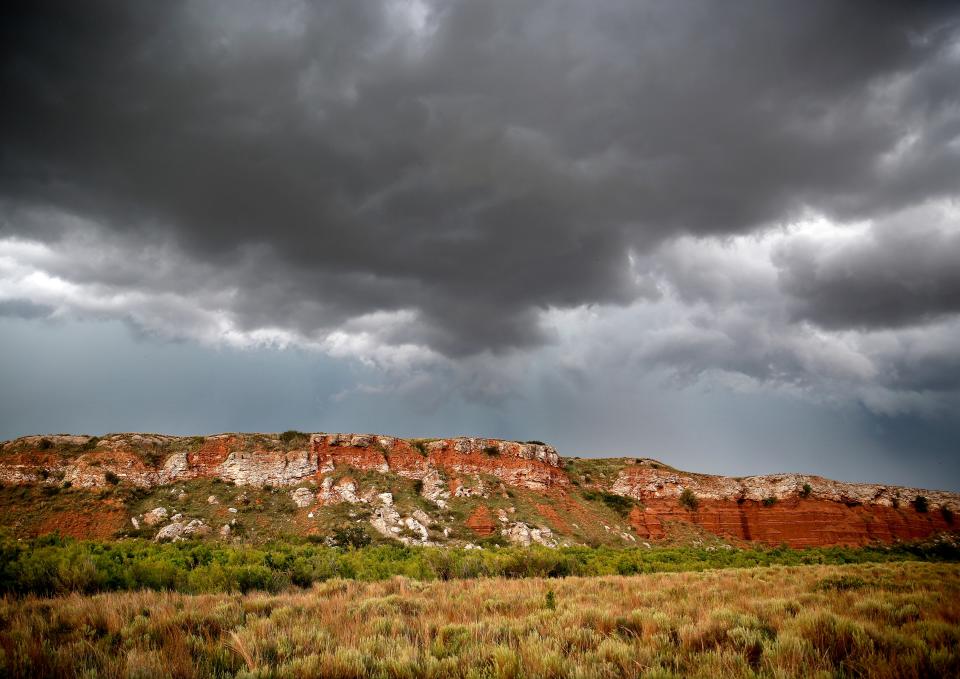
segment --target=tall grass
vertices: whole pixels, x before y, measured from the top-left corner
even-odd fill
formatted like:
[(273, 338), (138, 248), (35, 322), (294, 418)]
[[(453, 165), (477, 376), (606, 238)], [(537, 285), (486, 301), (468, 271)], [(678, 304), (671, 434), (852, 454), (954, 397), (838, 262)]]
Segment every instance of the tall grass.
[(189, 595), (167, 592), (141, 592), (0, 599), (0, 675), (14, 679), (56, 677), (224, 677), (293, 679), (366, 677), (539, 678), (664, 677), (960, 677), (960, 568), (956, 564), (898, 563), (837, 566), (794, 566), (592, 578), (444, 581), (424, 582), (397, 577), (373, 583), (336, 579), (284, 594)]

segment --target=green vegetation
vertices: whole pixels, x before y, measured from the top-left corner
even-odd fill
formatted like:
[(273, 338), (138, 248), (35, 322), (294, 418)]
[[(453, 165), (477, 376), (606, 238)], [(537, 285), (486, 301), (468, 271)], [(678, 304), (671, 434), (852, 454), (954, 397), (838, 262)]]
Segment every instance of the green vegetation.
[(921, 495), (918, 495), (913, 502), (914, 507), (917, 512), (922, 513), (926, 513), (928, 510), (928, 502), (927, 498)]
[(116, 485), (120, 483), (120, 478), (114, 472), (107, 470), (104, 475), (104, 478), (106, 482), (112, 485)]
[(280, 434), (279, 438), (281, 442), (287, 445), (305, 443), (309, 438), (308, 434), (294, 430), (287, 430)]
[(499, 454), (499, 449), (495, 446), (491, 445), (483, 447), (483, 452), (488, 455), (494, 456)]
[(358, 548), (368, 546), (371, 542), (371, 538), (365, 527), (361, 524), (352, 523), (348, 523), (333, 529), (333, 540), (338, 546)]
[(589, 486), (598, 485), (609, 487), (627, 464), (626, 460), (622, 458), (565, 458), (564, 463), (565, 469), (575, 485)]
[(334, 579), (300, 592), (190, 595), (144, 591), (56, 599), (0, 597), (0, 675), (11, 679), (175, 677), (179, 679), (233, 678), (240, 679), (399, 678), (598, 679), (618, 677), (658, 678), (857, 677), (960, 677), (960, 569), (955, 564), (903, 563), (836, 566), (779, 567), (621, 577), (417, 582), (401, 576), (368, 584)]
[(679, 504), (692, 511), (696, 511), (699, 505), (699, 500), (690, 488), (684, 488), (679, 497)]
[(46, 595), (76, 591), (85, 593), (141, 589), (172, 590), (188, 593), (263, 590), (274, 592), (336, 578), (379, 580), (399, 575), (420, 580), (489, 577), (552, 577), (630, 574), (778, 565), (866, 563), (911, 560), (960, 561), (960, 551), (949, 542), (868, 548), (762, 549), (631, 548), (627, 549), (576, 547), (554, 549), (540, 548), (498, 547), (469, 550), (442, 548), (411, 548), (398, 545), (370, 545), (364, 528), (355, 523), (352, 528), (342, 527), (336, 539), (343, 547), (329, 547), (308, 541), (271, 543), (262, 546), (232, 545), (190, 541), (171, 544), (157, 544), (137, 539), (108, 542), (76, 541), (51, 535), (31, 540), (0, 539), (0, 592)]
[(583, 497), (590, 501), (599, 501), (625, 518), (637, 503), (634, 499), (611, 493), (604, 491), (598, 491), (588, 490), (583, 492)]
[(534, 445), (542, 445), (540, 446), (547, 445), (543, 441), (537, 440), (529, 440), (524, 442), (527, 444)]
[(768, 507), (774, 506), (778, 502), (777, 498), (773, 496), (766, 497), (762, 501), (763, 506)]
[(812, 492), (812, 488), (809, 483), (803, 483), (802, 489), (799, 494), (801, 498), (805, 498), (809, 497)]

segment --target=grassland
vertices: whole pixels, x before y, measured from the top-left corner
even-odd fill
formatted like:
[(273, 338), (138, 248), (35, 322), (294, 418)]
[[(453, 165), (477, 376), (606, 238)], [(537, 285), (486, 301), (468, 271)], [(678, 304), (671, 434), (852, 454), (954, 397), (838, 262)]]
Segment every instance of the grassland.
[(960, 677), (960, 567), (952, 563), (903, 562), (838, 566), (779, 566), (631, 576), (420, 581), (400, 577), (374, 582), (333, 579), (307, 589), (279, 593), (189, 595), (146, 591), (51, 598), (0, 598), (0, 676), (19, 677), (264, 677), (308, 679), (314, 677), (550, 677)]

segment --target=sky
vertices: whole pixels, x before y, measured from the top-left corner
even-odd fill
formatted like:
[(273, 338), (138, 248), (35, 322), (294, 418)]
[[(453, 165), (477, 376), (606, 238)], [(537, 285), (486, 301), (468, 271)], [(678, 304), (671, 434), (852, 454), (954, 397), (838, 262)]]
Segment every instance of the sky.
[(93, 0), (85, 3), (9, 2), (0, 13), (0, 438), (55, 432), (361, 431), (407, 436), (471, 435), (548, 441), (566, 456), (648, 455), (692, 471), (740, 475), (789, 471), (853, 480), (960, 490), (960, 8), (948, 2), (659, 2), (596, 0), (175, 1), (161, 3)]

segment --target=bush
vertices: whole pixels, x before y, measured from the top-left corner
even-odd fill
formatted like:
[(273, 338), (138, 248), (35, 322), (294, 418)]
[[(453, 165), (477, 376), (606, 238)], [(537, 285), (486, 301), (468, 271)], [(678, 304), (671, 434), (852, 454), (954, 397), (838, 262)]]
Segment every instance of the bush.
[(302, 432), (294, 430), (287, 430), (280, 434), (279, 439), (285, 444), (298, 443), (304, 441), (308, 438), (308, 435)]
[(345, 547), (351, 547), (358, 548), (368, 546), (371, 542), (371, 538), (362, 524), (347, 524), (333, 530), (333, 538), (337, 545)]
[(120, 482), (120, 478), (113, 472), (109, 470), (105, 472), (104, 477), (106, 482), (112, 485), (116, 485)]
[(812, 488), (809, 483), (804, 483), (802, 489), (799, 494), (801, 498), (805, 498), (809, 497), (812, 491)]
[(774, 506), (777, 502), (777, 498), (773, 496), (768, 497), (763, 499), (762, 504), (766, 507), (770, 507)]
[(919, 495), (914, 499), (913, 503), (915, 510), (920, 513), (926, 513), (928, 510), (928, 501), (926, 497)]
[[(666, 548), (652, 550), (640, 548), (580, 547), (556, 548), (503, 546), (473, 550), (437, 548), (412, 548), (394, 544), (362, 546), (370, 541), (363, 524), (347, 524), (336, 532), (341, 544), (352, 549), (323, 546), (321, 537), (311, 536), (298, 543), (284, 542), (258, 546), (189, 541), (159, 545), (139, 538), (114, 542), (81, 542), (52, 535), (21, 541), (0, 533), (0, 592), (16, 595), (147, 589), (187, 592), (244, 591), (255, 589), (274, 591), (294, 585), (305, 586), (331, 578), (351, 578), (361, 580), (385, 580), (397, 575), (424, 580), (487, 577), (559, 577), (649, 573), (774, 565), (831, 564), (913, 560), (960, 562), (960, 549), (943, 543), (901, 545), (883, 548), (755, 549), (706, 551), (702, 549)], [(845, 574), (829, 576), (811, 587), (821, 591), (842, 591), (882, 586), (882, 581), (866, 580)]]
[(699, 500), (690, 488), (684, 488), (679, 498), (679, 504), (692, 511), (696, 511), (699, 505)]
[(483, 447), (483, 452), (490, 456), (498, 455), (500, 451), (498, 447), (492, 445)]
[(548, 445), (543, 442), (544, 441), (537, 440), (529, 440), (524, 442), (527, 444), (534, 445), (542, 445), (540, 446)]
[(845, 591), (861, 589), (867, 586), (866, 582), (862, 577), (847, 575), (841, 575), (823, 579), (817, 583), (815, 589), (821, 591)]
[(38, 444), (38, 450), (50, 450), (53, 446), (53, 442), (46, 438), (41, 438)]
[(623, 516), (627, 516), (636, 503), (633, 499), (623, 496), (603, 491), (596, 491), (588, 490), (583, 493), (584, 498), (591, 501), (601, 501), (611, 509)]

